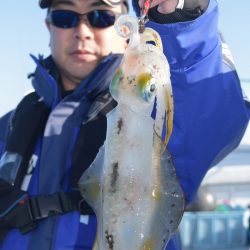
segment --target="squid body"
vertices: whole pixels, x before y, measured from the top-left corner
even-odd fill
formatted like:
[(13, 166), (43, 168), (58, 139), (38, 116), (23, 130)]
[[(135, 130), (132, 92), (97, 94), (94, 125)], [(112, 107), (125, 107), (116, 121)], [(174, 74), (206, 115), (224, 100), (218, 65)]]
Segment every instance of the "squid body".
[[(184, 208), (183, 193), (178, 181), (171, 156), (166, 147), (172, 131), (173, 121), (173, 98), (170, 79), (169, 65), (162, 51), (161, 39), (156, 31), (146, 28), (143, 33), (138, 33), (138, 21), (135, 17), (121, 16), (116, 22), (116, 28), (119, 34), (130, 39), (123, 60), (110, 85), (110, 92), (119, 105), (107, 115), (107, 131), (106, 140), (93, 163), (84, 173), (79, 182), (80, 191), (86, 201), (91, 205), (97, 216), (98, 226), (96, 240), (93, 249), (104, 250), (163, 250), (171, 236), (176, 230), (180, 222)], [(153, 106), (156, 105), (156, 115), (152, 115)]]

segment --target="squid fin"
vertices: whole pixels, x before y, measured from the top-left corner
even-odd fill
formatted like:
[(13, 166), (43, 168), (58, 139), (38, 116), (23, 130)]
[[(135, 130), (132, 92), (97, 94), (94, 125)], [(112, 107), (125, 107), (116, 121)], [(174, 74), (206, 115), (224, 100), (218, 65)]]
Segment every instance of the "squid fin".
[(92, 208), (95, 212), (96, 213), (98, 213), (98, 209), (100, 208), (99, 204), (100, 200), (101, 188), (101, 177), (103, 166), (104, 158), (104, 154), (105, 150), (103, 145), (99, 150), (99, 151), (95, 159), (88, 169), (84, 172), (79, 181), (78, 186), (81, 194), (86, 201)]

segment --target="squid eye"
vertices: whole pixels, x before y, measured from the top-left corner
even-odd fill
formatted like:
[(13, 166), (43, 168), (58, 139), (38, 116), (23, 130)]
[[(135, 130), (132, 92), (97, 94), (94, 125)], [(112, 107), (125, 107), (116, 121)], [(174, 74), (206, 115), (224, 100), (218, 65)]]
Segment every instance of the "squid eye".
[(156, 88), (156, 85), (155, 84), (151, 84), (150, 88), (150, 92), (155, 92)]

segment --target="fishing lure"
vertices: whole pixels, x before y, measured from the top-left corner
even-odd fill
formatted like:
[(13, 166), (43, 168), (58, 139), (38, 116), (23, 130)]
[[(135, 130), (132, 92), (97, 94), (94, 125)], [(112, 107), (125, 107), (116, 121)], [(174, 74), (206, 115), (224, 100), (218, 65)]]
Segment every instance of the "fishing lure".
[[(178, 181), (171, 156), (166, 147), (172, 131), (173, 121), (173, 99), (168, 62), (162, 51), (161, 37), (153, 29), (145, 28), (142, 34), (139, 30), (138, 19), (130, 16), (121, 16), (115, 23), (117, 33), (130, 40), (128, 47), (125, 52), (123, 60), (110, 85), (110, 93), (119, 105), (107, 115), (107, 131), (106, 140), (93, 163), (84, 173), (80, 180), (79, 185), (80, 192), (96, 213), (98, 224), (96, 240), (93, 249), (98, 250), (162, 250), (180, 223), (184, 208), (183, 193)], [(156, 116), (152, 119), (152, 110), (156, 103)]]
[(143, 3), (141, 10), (140, 16), (138, 21), (139, 27), (139, 32), (142, 33), (144, 31), (146, 22), (149, 20), (148, 17), (148, 12), (153, 1), (154, 0), (144, 0)]

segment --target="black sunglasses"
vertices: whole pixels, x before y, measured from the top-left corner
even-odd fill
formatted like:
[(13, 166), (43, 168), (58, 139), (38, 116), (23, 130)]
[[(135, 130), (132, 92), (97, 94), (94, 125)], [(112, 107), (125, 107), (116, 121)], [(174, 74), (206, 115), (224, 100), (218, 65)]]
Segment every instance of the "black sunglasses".
[(90, 25), (95, 28), (105, 28), (114, 25), (116, 18), (119, 14), (113, 12), (109, 10), (96, 10), (83, 14), (78, 13), (70, 10), (53, 10), (48, 13), (47, 20), (48, 22), (57, 27), (65, 29), (73, 28), (78, 26), (80, 22), (83, 17), (86, 17)]

